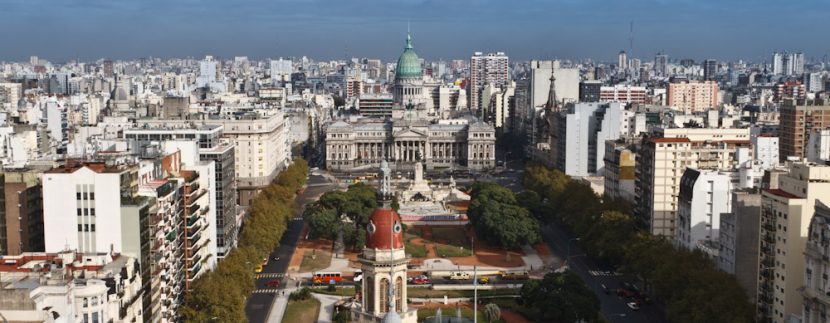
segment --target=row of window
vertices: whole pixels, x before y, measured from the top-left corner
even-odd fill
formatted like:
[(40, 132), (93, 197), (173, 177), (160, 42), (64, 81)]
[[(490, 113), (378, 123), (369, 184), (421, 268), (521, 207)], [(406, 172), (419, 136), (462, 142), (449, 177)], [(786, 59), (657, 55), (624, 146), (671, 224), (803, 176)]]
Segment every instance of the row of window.
[(96, 231), (95, 224), (78, 224), (78, 232), (94, 232)]

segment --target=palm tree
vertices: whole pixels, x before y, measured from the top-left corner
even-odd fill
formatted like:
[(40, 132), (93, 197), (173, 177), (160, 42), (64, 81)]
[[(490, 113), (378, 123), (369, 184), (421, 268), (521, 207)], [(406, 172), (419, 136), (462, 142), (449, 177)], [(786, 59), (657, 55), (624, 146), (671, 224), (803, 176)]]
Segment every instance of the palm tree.
[(483, 313), (488, 322), (491, 322), (500, 319), (500, 309), (497, 304), (492, 303), (488, 303), (484, 308), (484, 313)]

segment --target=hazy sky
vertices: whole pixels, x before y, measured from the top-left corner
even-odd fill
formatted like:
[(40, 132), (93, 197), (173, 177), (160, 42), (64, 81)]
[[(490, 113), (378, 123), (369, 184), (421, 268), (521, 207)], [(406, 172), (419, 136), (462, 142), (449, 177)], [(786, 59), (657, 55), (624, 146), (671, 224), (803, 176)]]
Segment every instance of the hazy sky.
[(830, 0), (441, 0), (50, 0), (0, 0), (0, 60), (26, 61), (32, 54), (58, 62), (77, 57), (86, 60), (100, 58), (175, 57), (213, 55), (222, 57), (245, 56), (256, 58), (305, 55), (317, 59), (352, 57), (395, 59), (403, 48), (407, 25), (410, 20), (415, 47), (420, 56), (430, 59), (468, 58), (475, 51), (504, 51), (513, 59), (590, 57), (602, 60), (613, 60), (620, 49), (628, 50), (629, 22), (634, 21), (634, 55), (650, 60), (657, 51), (663, 51), (673, 57), (767, 60), (773, 50), (802, 50), (808, 57), (820, 57), (830, 52)]

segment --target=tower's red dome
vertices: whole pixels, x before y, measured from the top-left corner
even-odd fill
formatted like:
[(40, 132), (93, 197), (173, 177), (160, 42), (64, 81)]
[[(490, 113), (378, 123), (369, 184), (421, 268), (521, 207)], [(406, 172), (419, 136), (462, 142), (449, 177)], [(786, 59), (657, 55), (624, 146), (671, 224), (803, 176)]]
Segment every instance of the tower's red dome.
[(392, 209), (379, 207), (375, 209), (370, 217), (370, 221), (366, 229), (366, 247), (372, 249), (399, 249), (404, 248), (402, 224), (399, 215)]

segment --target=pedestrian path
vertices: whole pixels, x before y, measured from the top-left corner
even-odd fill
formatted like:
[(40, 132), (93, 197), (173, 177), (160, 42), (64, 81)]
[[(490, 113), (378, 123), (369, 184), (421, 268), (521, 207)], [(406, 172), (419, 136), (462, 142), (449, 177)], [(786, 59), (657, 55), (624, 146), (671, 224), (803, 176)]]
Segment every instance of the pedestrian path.
[(283, 318), (284, 314), (288, 301), (289, 294), (298, 288), (287, 288), (284, 293), (279, 293), (275, 296), (270, 309), (266, 322), (269, 323), (281, 323)]
[(344, 297), (316, 293), (312, 293), (313, 297), (319, 300), (321, 304), (320, 311), (318, 315), (317, 323), (328, 323), (332, 322), (332, 318), (334, 311), (334, 307), (335, 303)]

